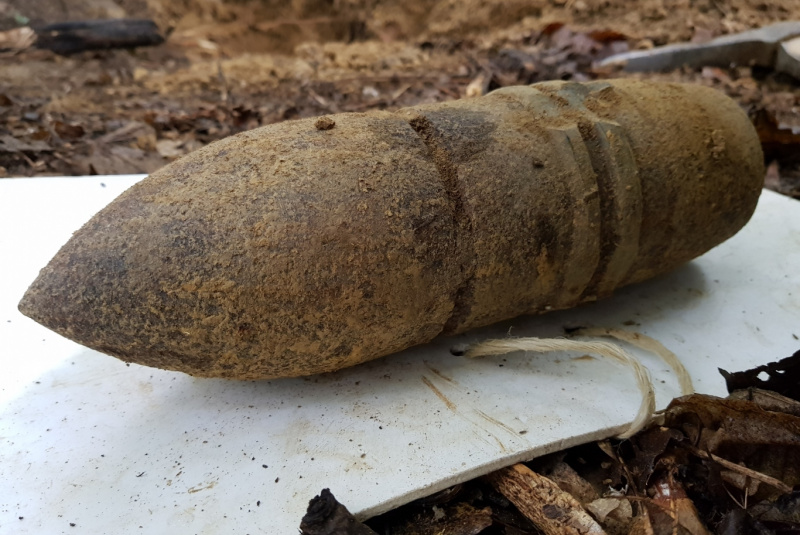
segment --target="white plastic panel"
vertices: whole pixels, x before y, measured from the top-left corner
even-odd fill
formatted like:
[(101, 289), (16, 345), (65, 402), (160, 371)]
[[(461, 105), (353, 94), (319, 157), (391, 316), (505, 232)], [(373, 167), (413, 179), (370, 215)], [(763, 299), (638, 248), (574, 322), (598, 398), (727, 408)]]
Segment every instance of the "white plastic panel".
[[(633, 417), (641, 399), (631, 372), (607, 362), (573, 355), (505, 356), (475, 362), (449, 354), (453, 345), (504, 336), (562, 336), (564, 326), (588, 325), (632, 329), (656, 338), (682, 357), (700, 392), (725, 395), (724, 383), (716, 368), (740, 370), (788, 356), (800, 347), (800, 203), (765, 191), (753, 221), (733, 239), (676, 272), (621, 291), (610, 299), (572, 310), (516, 320), (424, 346), (340, 372), (305, 379), (252, 382), (201, 379), (124, 363), (67, 341), (19, 314), (15, 307), (30, 282), (75, 229), (138, 177), (0, 179), (0, 495), (0, 533), (227, 533), (295, 533), (309, 500), (326, 486), (355, 513), (364, 518), (501, 466), (620, 432)], [(660, 409), (678, 394), (677, 381), (666, 365), (649, 355), (639, 354), (652, 371)]]

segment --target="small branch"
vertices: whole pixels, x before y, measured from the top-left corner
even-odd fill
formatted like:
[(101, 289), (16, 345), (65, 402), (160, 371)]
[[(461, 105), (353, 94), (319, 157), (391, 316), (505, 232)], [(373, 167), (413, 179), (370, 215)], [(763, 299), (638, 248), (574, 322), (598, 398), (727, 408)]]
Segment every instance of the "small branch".
[(730, 470), (749, 477), (757, 481), (761, 482), (774, 488), (785, 494), (789, 494), (793, 492), (793, 488), (779, 480), (756, 471), (732, 462), (711, 453), (708, 453), (693, 446), (686, 445), (692, 453), (702, 458), (713, 461)]
[(563, 491), (551, 480), (534, 472), (521, 463), (511, 467), (502, 469), (489, 474), (485, 478), (494, 488), (514, 504), (524, 516), (530, 520), (546, 535), (605, 535), (604, 530), (583, 508), (573, 496)]
[(119, 48), (133, 48), (139, 46), (148, 46), (161, 44), (164, 40), (154, 22), (148, 19), (112, 19), (108, 20), (99, 20), (64, 22), (34, 28), (37, 39), (35, 45), (36, 47), (50, 50), (58, 54), (66, 55), (88, 50), (97, 50)]

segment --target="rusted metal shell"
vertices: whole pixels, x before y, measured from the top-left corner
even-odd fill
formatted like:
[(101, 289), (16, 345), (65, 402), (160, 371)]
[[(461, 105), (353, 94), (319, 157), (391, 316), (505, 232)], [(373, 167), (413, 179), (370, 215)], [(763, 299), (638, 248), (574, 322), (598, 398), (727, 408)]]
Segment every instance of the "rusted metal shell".
[(20, 303), (20, 311), (68, 338), (127, 361), (204, 376), (249, 379), (300, 376), (344, 368), (426, 342), (440, 334), (456, 333), (520, 315), (567, 308), (611, 294), (616, 288), (673, 269), (729, 238), (747, 222), (755, 207), (765, 173), (759, 141), (747, 117), (732, 100), (713, 90), (698, 86), (618, 80), (587, 83), (553, 82), (501, 89), (480, 98), (383, 112), (332, 115), (323, 122), (311, 118), (264, 127), (215, 142), (161, 169), (124, 193), (79, 230), (41, 273)]

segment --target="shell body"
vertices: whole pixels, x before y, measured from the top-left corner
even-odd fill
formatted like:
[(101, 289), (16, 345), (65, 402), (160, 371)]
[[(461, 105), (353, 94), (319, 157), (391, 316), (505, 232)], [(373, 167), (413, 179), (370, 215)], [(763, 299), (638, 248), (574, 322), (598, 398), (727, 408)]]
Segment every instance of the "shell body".
[(583, 84), (555, 82), (501, 89), (480, 98), (386, 112), (333, 115), (322, 129), (311, 118), (264, 127), (215, 142), (163, 168), (124, 193), (77, 232), (36, 279), (19, 306), (22, 312), (68, 338), (124, 360), (204, 376), (248, 379), (298, 376), (337, 370), (454, 333), (521, 315), (567, 308), (608, 295), (615, 289), (675, 268), (729, 238), (747, 222), (756, 205), (764, 175), (761, 147), (749, 120), (732, 100), (705, 87), (619, 80)]

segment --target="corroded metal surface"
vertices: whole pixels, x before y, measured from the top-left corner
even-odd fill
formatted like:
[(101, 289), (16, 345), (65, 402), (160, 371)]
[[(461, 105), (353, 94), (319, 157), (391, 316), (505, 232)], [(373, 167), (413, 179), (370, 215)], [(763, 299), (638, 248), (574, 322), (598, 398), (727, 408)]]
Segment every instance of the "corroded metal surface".
[(480, 98), (386, 112), (333, 115), (322, 129), (313, 118), (260, 128), (211, 144), (160, 170), (126, 192), (83, 227), (40, 274), (19, 305), (23, 313), (68, 338), (127, 361), (204, 376), (246, 379), (300, 376), (340, 369), (429, 341), (440, 334), (452, 334), (524, 314), (566, 308), (609, 295), (616, 288), (671, 270), (729, 238), (747, 222), (758, 200), (764, 173), (759, 141), (745, 114), (726, 96), (704, 87), (625, 81), (604, 81), (585, 84), (557, 82), (502, 89)]

